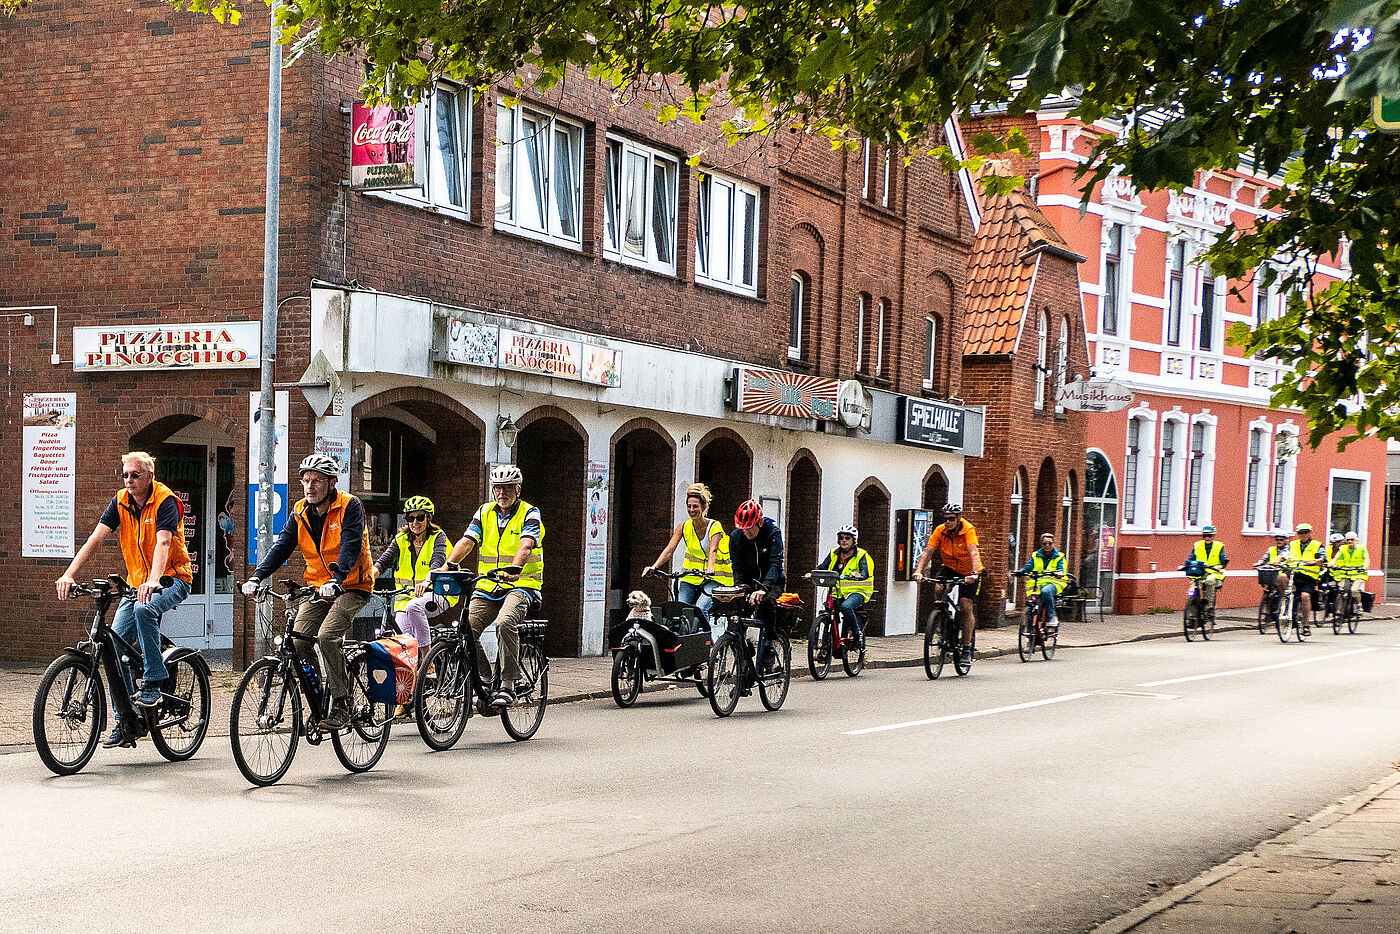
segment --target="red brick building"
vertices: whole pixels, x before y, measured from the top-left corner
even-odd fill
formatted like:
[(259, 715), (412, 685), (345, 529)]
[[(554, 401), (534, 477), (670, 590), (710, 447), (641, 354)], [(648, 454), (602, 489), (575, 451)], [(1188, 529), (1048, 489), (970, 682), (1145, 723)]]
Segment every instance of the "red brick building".
[[(704, 125), (661, 125), (637, 103), (617, 108), (605, 89), (584, 80), (515, 104), (444, 84), (415, 111), (420, 187), (394, 193), (351, 190), (349, 108), (357, 100), (358, 63), (309, 55), (284, 73), (277, 383), (288, 387), (322, 354), (337, 374), (342, 392), (320, 418), (292, 388), (286, 440), (295, 496), (295, 463), (317, 443), (348, 461), (344, 484), (365, 500), (380, 540), (396, 526), (403, 498), (426, 492), (454, 537), (483, 497), (486, 465), (514, 458), (547, 525), (546, 611), (552, 652), (601, 652), (606, 619), (684, 514), (681, 490), (696, 477), (711, 483), (726, 528), (739, 501), (758, 496), (786, 530), (793, 576), (832, 545), (836, 527), (855, 520), (884, 577), (872, 619), (875, 631), (914, 631), (917, 599), (912, 585), (891, 580), (893, 511), (962, 493), (964, 452), (980, 451), (980, 413), (950, 402), (960, 394), (967, 263), (978, 213), (968, 178), (872, 145), (836, 152), (793, 133), (731, 151)], [(126, 449), (149, 449), (192, 506), (191, 544), (209, 573), (166, 631), (201, 647), (233, 646), (236, 661), (253, 649), (253, 625), (232, 584), (246, 574), (251, 369), (135, 369), (125, 364), (74, 366), (76, 343), (135, 328), (174, 330), (260, 321), (267, 40), (254, 15), (235, 28), (168, 10), (95, 1), (56, 8), (30, 7), (0, 24), (0, 141), (12, 170), (0, 193), (0, 307), (45, 306), (34, 326), (9, 318), (10, 368), (0, 461), (20, 476), (22, 400), (26, 393), (76, 394), (74, 543), (80, 545), (115, 486), (110, 472)], [(40, 660), (76, 637), (77, 610), (54, 605), (49, 582), (68, 560), (25, 553), (21, 532), (29, 495), (13, 483), (0, 498), (15, 520), (0, 527), (0, 563), (33, 611), (2, 624), (5, 655)], [(927, 446), (900, 442), (903, 399), (947, 409), (960, 433)], [(518, 350), (546, 345), (585, 367), (569, 374), (520, 364)], [(817, 406), (842, 380), (847, 423)], [(764, 385), (785, 393), (772, 405), (752, 402)], [(116, 569), (115, 548), (91, 572)]]

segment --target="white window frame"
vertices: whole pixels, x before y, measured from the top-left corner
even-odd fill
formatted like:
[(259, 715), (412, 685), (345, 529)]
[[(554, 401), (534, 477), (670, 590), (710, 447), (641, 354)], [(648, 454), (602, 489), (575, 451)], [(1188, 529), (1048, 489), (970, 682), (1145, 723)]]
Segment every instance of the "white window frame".
[(922, 386), (924, 390), (930, 391), (934, 389), (937, 376), (937, 352), (938, 330), (938, 318), (931, 314), (925, 316), (925, 343), (926, 361), (924, 377), (922, 381)]
[(1070, 545), (1073, 516), (1073, 491), (1070, 479), (1066, 476), (1062, 500), (1063, 538), (1061, 549), (1066, 557), (1066, 564), (1069, 565)]
[[(763, 199), (761, 190), (758, 186), (706, 169), (701, 169), (698, 174), (695, 251), (695, 280), (697, 284), (746, 295), (757, 296), (761, 271), (759, 265), (760, 244), (763, 236)], [(716, 195), (728, 196), (729, 200), (726, 227), (728, 252), (726, 258), (727, 269), (722, 272), (714, 267), (716, 258), (713, 248), (716, 224), (723, 199), (716, 201)], [(741, 207), (750, 195), (754, 200), (753, 243), (746, 255), (744, 248), (744, 233)], [(745, 256), (752, 263), (753, 283), (742, 281)]]
[[(474, 100), (472, 89), (441, 81), (433, 87), (432, 101), (419, 101), (415, 106), (415, 160), (424, 167), (424, 186), (368, 193), (373, 196), (431, 210), (469, 220), (472, 191), (471, 173)], [(430, 140), (435, 142), (438, 134), (437, 95), (439, 90), (458, 95), (459, 111), (457, 115), (459, 139), (461, 147), (457, 160), (462, 184), (462, 205), (455, 204), (442, 193), (446, 186), (445, 170), (438, 168), (434, 151), (430, 150)]]
[(865, 344), (866, 322), (868, 311), (869, 296), (862, 291), (858, 296), (856, 320), (855, 349), (855, 359), (854, 364), (855, 372), (859, 374), (865, 372)]
[[(805, 325), (805, 304), (807, 300), (807, 279), (801, 271), (794, 271), (791, 276), (791, 288), (789, 312), (789, 342), (787, 355), (789, 359), (801, 360), (803, 347), (803, 329)], [(797, 343), (792, 340), (795, 334)]]
[(1059, 389), (1069, 382), (1069, 325), (1068, 318), (1062, 317), (1060, 322), (1056, 354), (1056, 362), (1055, 377), (1052, 384), (1056, 391), (1056, 402), (1054, 408), (1055, 414), (1063, 414), (1066, 410), (1059, 400)]
[[(1197, 516), (1194, 523), (1187, 521), (1190, 528), (1197, 529), (1213, 524), (1213, 493), (1216, 450), (1217, 418), (1206, 410), (1191, 419), (1188, 435), (1188, 457), (1192, 456), (1190, 439), (1197, 426), (1202, 426), (1202, 454), (1198, 482)], [(1183, 508), (1189, 513), (1190, 477), (1191, 464), (1189, 460), (1185, 463), (1187, 487)]]
[(1156, 444), (1158, 413), (1144, 405), (1128, 411), (1128, 420), (1139, 419), (1143, 422), (1139, 430), (1138, 462), (1133, 480), (1134, 521), (1130, 523), (1127, 518), (1128, 475), (1127, 464), (1128, 453), (1126, 425), (1125, 430), (1124, 466), (1122, 482), (1119, 487), (1119, 506), (1120, 525), (1124, 531), (1152, 531), (1157, 512), (1157, 504), (1153, 494), (1157, 471)]
[[(1126, 243), (1128, 226), (1120, 220), (1105, 215), (1104, 222), (1103, 255), (1100, 284), (1098, 333), (1110, 337), (1123, 337), (1123, 281), (1126, 269)], [(1119, 229), (1117, 252), (1110, 252), (1114, 227)], [(1106, 326), (1108, 307), (1111, 303), (1113, 310), (1113, 330), (1108, 330)], [(1114, 270), (1114, 280), (1111, 287), (1109, 281), (1110, 255), (1113, 259), (1111, 264)]]
[[(1207, 264), (1202, 263), (1198, 268), (1198, 283), (1195, 292), (1194, 308), (1195, 320), (1194, 335), (1195, 339), (1191, 348), (1192, 353), (1221, 355), (1224, 351), (1222, 345), (1224, 293), (1229, 287), (1223, 277), (1215, 275)], [(1204, 336), (1205, 312), (1204, 304), (1207, 279), (1210, 279), (1211, 293), (1209, 348), (1202, 348), (1201, 343)], [(1213, 273), (1207, 277), (1207, 272)]]
[[(603, 254), (606, 258), (669, 275), (676, 275), (678, 251), (678, 213), (680, 178), (680, 160), (672, 154), (621, 137), (609, 135), (606, 139), (603, 179), (605, 208), (604, 215)], [(628, 183), (628, 167), (633, 159), (641, 160), (645, 167), (642, 178), (641, 209), (643, 236), (641, 256), (633, 252), (626, 246), (626, 224), (636, 193)], [(663, 258), (656, 237), (656, 174), (659, 163), (668, 165), (672, 180), (667, 208), (669, 215), (670, 259)], [(615, 178), (613, 161), (615, 152), (617, 160)]]
[(1048, 358), (1049, 328), (1050, 320), (1048, 310), (1043, 308), (1038, 318), (1037, 358), (1036, 365), (1036, 387), (1034, 407), (1037, 411), (1045, 410), (1047, 394), (1047, 387), (1049, 379)]
[[(1371, 474), (1365, 472), (1334, 468), (1329, 470), (1327, 509), (1327, 533), (1332, 532), (1331, 523), (1332, 507), (1335, 500), (1336, 480), (1360, 481), (1360, 498), (1357, 533), (1359, 543), (1365, 545), (1367, 541)], [(1316, 537), (1321, 538), (1326, 536), (1315, 533)]]
[[(884, 145), (882, 175), (877, 180), (879, 184), (879, 199), (872, 197), (871, 173), (872, 167), (872, 156), (876, 157), (880, 155), (876, 150), (877, 144), (865, 138), (863, 150), (863, 166), (862, 199), (878, 203), (883, 207), (889, 208), (891, 193), (891, 148)], [(876, 166), (877, 172), (882, 167)]]
[[(1294, 514), (1297, 462), (1300, 454), (1298, 429), (1291, 421), (1276, 427), (1270, 461), (1270, 484), (1269, 517), (1273, 521), (1275, 497), (1280, 501), (1280, 518), (1276, 525), (1291, 532), (1295, 527)], [(1288, 447), (1294, 453), (1284, 461), (1282, 470), (1283, 482), (1280, 489), (1278, 484), (1280, 452), (1283, 447)]]
[[(495, 229), (581, 251), (584, 224), (583, 191), (584, 151), (587, 145), (585, 128), (580, 123), (523, 103), (508, 106), (503, 99), (497, 99), (496, 159), (497, 191), (509, 185), (510, 198), (508, 212), (503, 214), (501, 201), (496, 202)], [(526, 119), (542, 121), (544, 145), (542, 164), (543, 175), (540, 181), (543, 199), (541, 224), (537, 228), (520, 217), (527, 180), (519, 169), (525, 166), (528, 152), (523, 125)], [(571, 161), (574, 178), (571, 194), (575, 233), (571, 235), (564, 232), (561, 215), (557, 209), (555, 144), (557, 131), (561, 127), (577, 142), (577, 149)], [(501, 119), (507, 115), (510, 122), (511, 140), (505, 143), (500, 136)], [(508, 162), (502, 158), (502, 150), (509, 147), (510, 151)], [(505, 179), (501, 177), (503, 164), (509, 174)]]
[[(1010, 571), (1018, 570), (1022, 563), (1019, 558), (1026, 553), (1023, 540), (1025, 524), (1024, 489), (1021, 479), (1021, 472), (1018, 467), (1013, 473), (1013, 481), (1009, 501), (1011, 507), (1009, 537), (1014, 543), (1014, 553), (1010, 555)], [(1017, 605), (1017, 579), (1008, 574), (1009, 586), (1007, 596), (1007, 609), (1014, 609)]]
[[(1259, 419), (1250, 423), (1246, 435), (1244, 492), (1246, 498), (1242, 531), (1246, 533), (1267, 534), (1273, 531), (1271, 524), (1271, 503), (1269, 492), (1273, 474), (1272, 441), (1273, 425), (1265, 419)], [(1249, 496), (1250, 444), (1256, 432), (1260, 437), (1258, 469), (1253, 497), (1254, 523), (1249, 523)]]
[[(1154, 478), (1157, 484), (1156, 495), (1153, 500), (1153, 519), (1157, 528), (1165, 530), (1184, 529), (1185, 452), (1189, 450), (1190, 421), (1185, 412), (1178, 409), (1161, 415), (1157, 438), (1158, 456), (1154, 465)], [(1165, 438), (1168, 425), (1174, 425), (1171, 462), (1167, 464)], [(1165, 496), (1166, 507), (1164, 520), (1163, 515), (1163, 500)], [(1168, 472), (1163, 476), (1164, 465)]]
[[(1164, 346), (1180, 348), (1182, 331), (1188, 306), (1186, 294), (1190, 256), (1188, 241), (1180, 237), (1172, 237), (1167, 240), (1166, 277), (1164, 292), (1165, 304), (1163, 321), (1162, 342)], [(1174, 341), (1171, 335), (1174, 318), (1176, 332)], [(1180, 266), (1174, 265), (1179, 250)]]
[(874, 375), (883, 378), (886, 374), (886, 363), (885, 344), (888, 326), (892, 321), (892, 302), (887, 298), (880, 298), (876, 304), (876, 316), (874, 338)]

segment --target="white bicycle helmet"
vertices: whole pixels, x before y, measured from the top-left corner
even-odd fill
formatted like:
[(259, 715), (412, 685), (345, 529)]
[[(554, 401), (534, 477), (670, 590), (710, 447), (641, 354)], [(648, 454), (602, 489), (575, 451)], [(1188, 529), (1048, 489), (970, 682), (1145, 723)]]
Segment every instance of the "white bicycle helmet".
[(493, 487), (497, 485), (512, 485), (520, 486), (523, 482), (523, 476), (518, 466), (511, 464), (500, 464), (493, 467), (490, 473), (490, 483)]
[(844, 525), (838, 530), (837, 534), (838, 536), (847, 535), (858, 541), (859, 537), (858, 529), (853, 525)]
[(1333, 532), (1329, 537), (1329, 544), (1336, 544), (1340, 543), (1344, 540), (1344, 536), (1340, 533)]
[(337, 479), (340, 475), (340, 468), (336, 461), (328, 455), (317, 453), (313, 453), (304, 458), (300, 464), (299, 473), (310, 471), (316, 472), (332, 479)]

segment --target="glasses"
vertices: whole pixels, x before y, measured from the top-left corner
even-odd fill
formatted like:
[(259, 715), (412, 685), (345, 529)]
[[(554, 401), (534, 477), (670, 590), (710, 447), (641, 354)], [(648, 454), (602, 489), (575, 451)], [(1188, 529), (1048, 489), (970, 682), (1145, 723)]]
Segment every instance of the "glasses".
[(128, 472), (120, 470), (116, 472), (121, 479), (138, 479), (141, 477), (146, 475), (146, 471), (134, 471)]
[(426, 522), (429, 517), (425, 514), (416, 514), (407, 516), (407, 521), (411, 523)]

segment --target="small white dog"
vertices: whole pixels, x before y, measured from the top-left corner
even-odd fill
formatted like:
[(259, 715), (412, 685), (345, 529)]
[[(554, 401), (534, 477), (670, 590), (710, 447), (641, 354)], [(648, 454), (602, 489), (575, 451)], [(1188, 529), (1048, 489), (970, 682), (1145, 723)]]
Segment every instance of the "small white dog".
[(634, 590), (628, 596), (626, 601), (630, 609), (627, 619), (652, 619), (652, 602), (650, 597), (645, 593), (639, 590)]

